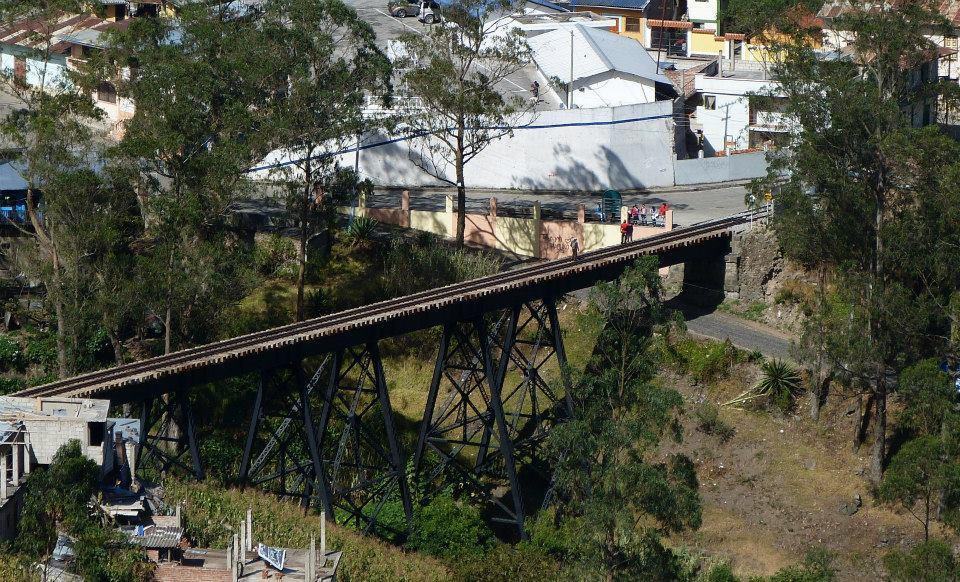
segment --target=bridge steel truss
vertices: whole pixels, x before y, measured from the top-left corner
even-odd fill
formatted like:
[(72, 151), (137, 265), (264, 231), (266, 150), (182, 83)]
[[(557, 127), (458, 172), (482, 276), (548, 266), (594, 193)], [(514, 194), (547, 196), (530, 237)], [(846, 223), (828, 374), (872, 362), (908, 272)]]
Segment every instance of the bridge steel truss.
[[(492, 519), (523, 532), (525, 498), (519, 472), (521, 464), (534, 458), (551, 425), (572, 414), (565, 354), (554, 297), (535, 300), (524, 299), (511, 308), (444, 324), (422, 422), (413, 451), (402, 451), (378, 343), (374, 340), (329, 354), (308, 379), (301, 361), (261, 373), (237, 478), (241, 484), (261, 487), (276, 494), (300, 499), (304, 505), (318, 505), (342, 522), (349, 521), (360, 529), (387, 535), (403, 535), (413, 516), (413, 504), (409, 485), (412, 477), (420, 483), (427, 501), (449, 482), (487, 500), (492, 510)], [(382, 519), (387, 503), (402, 510), (403, 524)], [(555, 361), (560, 387), (544, 378), (543, 368)]]
[[(525, 500), (519, 474), (520, 461), (534, 456), (551, 423), (560, 421), (572, 413), (565, 356), (554, 299), (550, 297), (536, 301), (524, 301), (508, 310), (493, 329), (489, 329), (483, 316), (467, 321), (445, 324), (413, 460), (416, 476), (427, 486), (428, 496), (450, 480), (459, 481), (465, 487), (486, 497), (494, 510), (492, 520), (515, 527), (522, 536)], [(563, 385), (562, 393), (549, 384), (542, 375), (542, 369), (550, 360), (556, 360)], [(497, 496), (491, 490), (495, 488), (502, 490)], [(495, 487), (506, 482), (507, 488)]]
[[(564, 293), (616, 278), (637, 256), (657, 254), (661, 266), (724, 255), (729, 246), (728, 233), (770, 213), (745, 213), (667, 233), (634, 243), (486, 277), (174, 353), (20, 391), (17, 396), (60, 396), (110, 398), (114, 404), (140, 403), (141, 431), (137, 445), (137, 466), (156, 465), (161, 472), (178, 468), (202, 480), (204, 473), (189, 395), (192, 387), (244, 374), (261, 374), (238, 468), (238, 482), (299, 498), (304, 505), (321, 506), (339, 521), (351, 520), (371, 532), (407, 528), (412, 517), (411, 477), (428, 500), (438, 485), (452, 482), (481, 493), (490, 503), (493, 518), (523, 534), (524, 507), (534, 500), (528, 477), (538, 469), (534, 454), (550, 426), (573, 413), (555, 299)], [(437, 326), (443, 329), (423, 417), (412, 451), (402, 448), (378, 344), (379, 340)], [(556, 362), (560, 382), (545, 381), (547, 362)]]

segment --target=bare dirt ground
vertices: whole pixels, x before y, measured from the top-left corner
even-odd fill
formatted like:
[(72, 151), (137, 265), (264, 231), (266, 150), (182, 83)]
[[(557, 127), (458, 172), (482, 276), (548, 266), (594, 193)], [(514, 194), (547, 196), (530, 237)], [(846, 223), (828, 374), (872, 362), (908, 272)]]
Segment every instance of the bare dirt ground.
[[(678, 448), (695, 459), (704, 501), (704, 517), (701, 529), (676, 540), (713, 557), (727, 560), (739, 575), (768, 575), (785, 566), (801, 561), (807, 549), (820, 545), (835, 553), (841, 580), (869, 580), (882, 578), (881, 557), (896, 546), (910, 547), (922, 537), (922, 527), (911, 515), (875, 505), (865, 473), (868, 462), (869, 444), (852, 451), (852, 435), (856, 414), (847, 414), (851, 404), (838, 396), (824, 408), (819, 425), (807, 420), (805, 402), (799, 403), (798, 416), (785, 416), (775, 412), (757, 412), (721, 407), (721, 418), (737, 430), (727, 443), (697, 430), (692, 407), (704, 397), (718, 404), (737, 395), (755, 380), (756, 367), (746, 364), (733, 371), (729, 378), (708, 389), (691, 386), (686, 379), (667, 375), (663, 380), (677, 387), (688, 400), (684, 441)], [(862, 498), (862, 506), (850, 516), (841, 507), (854, 504), (857, 494)]]

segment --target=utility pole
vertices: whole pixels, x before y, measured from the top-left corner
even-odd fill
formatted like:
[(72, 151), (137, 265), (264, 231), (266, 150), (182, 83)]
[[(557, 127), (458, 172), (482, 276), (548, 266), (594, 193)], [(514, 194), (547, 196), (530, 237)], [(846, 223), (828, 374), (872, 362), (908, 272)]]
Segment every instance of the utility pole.
[(573, 74), (574, 60), (574, 31), (571, 27), (570, 34), (570, 41), (571, 45), (570, 56), (570, 76), (567, 91), (567, 108), (571, 110), (573, 102), (572, 96), (573, 92), (573, 86), (574, 78)]

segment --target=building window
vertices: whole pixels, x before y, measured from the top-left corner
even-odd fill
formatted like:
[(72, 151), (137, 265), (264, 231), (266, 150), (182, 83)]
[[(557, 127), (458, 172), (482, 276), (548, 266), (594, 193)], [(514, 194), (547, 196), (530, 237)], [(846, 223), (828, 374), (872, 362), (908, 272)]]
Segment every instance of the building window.
[(88, 422), (89, 446), (102, 446), (104, 441), (105, 431), (105, 423), (101, 422)]
[(709, 110), (716, 110), (716, 96), (712, 95), (703, 95), (703, 108)]
[(944, 47), (951, 49), (956, 49), (960, 48), (958, 45), (958, 37), (944, 37)]
[(630, 32), (641, 32), (640, 19), (636, 17), (625, 17), (625, 31)]
[(117, 98), (116, 89), (110, 82), (103, 82), (99, 84), (97, 89), (98, 99), (103, 102), (111, 103), (115, 103)]

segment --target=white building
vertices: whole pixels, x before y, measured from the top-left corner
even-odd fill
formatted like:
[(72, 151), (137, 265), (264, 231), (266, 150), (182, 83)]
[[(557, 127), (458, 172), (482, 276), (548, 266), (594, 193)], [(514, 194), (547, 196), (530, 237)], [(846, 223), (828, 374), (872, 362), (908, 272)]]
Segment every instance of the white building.
[(689, 0), (687, 3), (687, 16), (689, 21), (693, 23), (695, 27), (716, 31), (719, 12), (719, 0)]
[[(67, 73), (89, 58), (92, 51), (100, 50), (103, 46), (103, 35), (106, 31), (122, 29), (129, 25), (130, 20), (102, 19), (96, 16), (82, 14), (63, 17), (45, 29), (38, 21), (26, 19), (14, 22), (0, 29), (0, 67), (4, 74), (19, 80), (29, 86), (48, 92), (74, 90)], [(102, 82), (91, 95), (96, 104), (115, 125), (133, 116), (134, 108), (132, 101), (118, 96), (115, 86), (108, 82)], [(49, 39), (50, 47), (43, 46)]]
[(699, 95), (700, 101), (691, 120), (691, 130), (702, 131), (704, 142), (704, 154), (709, 156), (717, 152), (761, 148), (769, 142), (778, 142), (786, 138), (790, 127), (784, 117), (776, 111), (782, 102), (777, 96), (778, 83), (770, 80), (762, 65), (740, 62), (737, 70), (721, 70), (716, 74), (698, 74), (695, 78), (695, 90)]
[(638, 41), (606, 31), (578, 24), (531, 37), (528, 41), (534, 61), (548, 86), (552, 86), (567, 107), (590, 108), (650, 103), (656, 101), (657, 83), (673, 86), (670, 80), (660, 73), (656, 63)]

